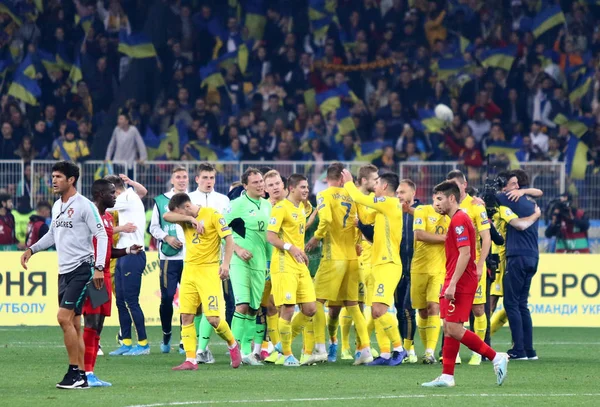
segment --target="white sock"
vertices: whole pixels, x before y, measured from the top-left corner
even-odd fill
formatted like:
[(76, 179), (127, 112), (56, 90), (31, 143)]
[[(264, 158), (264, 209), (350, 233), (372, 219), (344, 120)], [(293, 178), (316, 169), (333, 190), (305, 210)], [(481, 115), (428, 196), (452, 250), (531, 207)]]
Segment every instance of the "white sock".
[(443, 374), (440, 376), (441, 380), (446, 381), (452, 381), (454, 380), (453, 375)]
[(325, 353), (326, 351), (326, 349), (325, 344), (316, 344), (316, 349), (317, 353)]
[(408, 351), (408, 354), (411, 355), (415, 355), (415, 353), (414, 349), (412, 349)]
[(401, 352), (404, 351), (404, 348), (401, 346), (397, 347), (394, 347), (393, 351)]
[(228, 347), (228, 349), (234, 349), (237, 345), (237, 341), (235, 341), (233, 345), (229, 346), (231, 345), (227, 345)]
[(500, 353), (496, 353), (496, 355), (493, 360), (493, 364), (496, 364), (500, 362), (504, 357)]
[(431, 349), (426, 349), (425, 353), (428, 354), (432, 354), (435, 352)]
[(386, 359), (390, 359), (391, 357), (391, 353), (381, 353), (380, 356), (381, 358)]
[(93, 371), (86, 371), (85, 374), (88, 375), (93, 375)]
[(186, 361), (189, 362), (190, 362), (195, 365), (197, 364), (197, 362), (195, 358), (186, 358)]
[(258, 344), (254, 344), (254, 353), (256, 354), (260, 354), (262, 349), (262, 344), (260, 343)]

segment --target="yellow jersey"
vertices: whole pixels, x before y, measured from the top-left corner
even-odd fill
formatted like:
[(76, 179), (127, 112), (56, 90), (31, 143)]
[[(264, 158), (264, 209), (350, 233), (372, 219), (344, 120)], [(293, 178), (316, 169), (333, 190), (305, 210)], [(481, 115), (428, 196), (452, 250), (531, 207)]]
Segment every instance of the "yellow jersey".
[(469, 216), (474, 226), (477, 235), (476, 242), (476, 263), (479, 261), (481, 253), (481, 249), (480, 232), (490, 229), (490, 222), (488, 218), (486, 209), (483, 205), (475, 203), (472, 196), (468, 195), (468, 193), (464, 200), (460, 204), (460, 209)]
[(213, 209), (204, 207), (199, 210), (196, 220), (204, 224), (204, 233), (200, 236), (194, 227), (190, 224), (186, 222), (182, 223), (178, 222), (183, 229), (185, 238), (185, 249), (186, 251), (185, 262), (193, 265), (218, 264), (221, 259), (221, 239), (233, 234), (223, 216)]
[[(267, 230), (276, 233), (280, 239), (295, 246), (301, 250), (304, 250), (304, 238), (307, 218), (306, 211), (307, 207), (302, 203), (296, 206), (286, 198), (274, 206), (271, 212), (271, 218)], [(288, 251), (273, 247), (272, 262), (279, 262), (280, 266), (284, 263), (293, 268), (302, 268)]]
[(336, 187), (329, 187), (317, 195), (317, 207), (319, 219), (319, 224), (317, 229), (314, 234), (317, 239), (322, 240), (322, 259), (331, 260), (357, 260), (357, 255), (355, 246), (358, 240), (357, 228), (354, 225), (357, 214), (356, 206), (344, 188)]
[(86, 142), (82, 140), (74, 140), (70, 141), (64, 140), (57, 140), (57, 146), (54, 151), (53, 156), (56, 160), (61, 158), (66, 160), (75, 161), (79, 160), (82, 157), (89, 156), (90, 152)]
[[(415, 240), (414, 247), (414, 252), (411, 265), (411, 273), (426, 274), (432, 275), (445, 274), (445, 266), (446, 262), (445, 251), (445, 243), (431, 243)], [(436, 235), (443, 235), (447, 233), (448, 227), (450, 220), (448, 216), (437, 213), (432, 205), (421, 205), (416, 208), (414, 212), (413, 231), (421, 230)]]
[(493, 216), (494, 225), (499, 233), (502, 235), (505, 240), (505, 244), (501, 246), (497, 246), (492, 242), (492, 253), (498, 254), (501, 260), (505, 258), (506, 254), (506, 241), (507, 227), (510, 221), (519, 217), (509, 208), (504, 206), (500, 206), (497, 213)]
[(363, 224), (374, 224), (374, 237), (371, 262), (372, 266), (391, 263), (402, 265), (400, 254), (400, 245), (402, 237), (403, 219), (403, 213), (402, 206), (398, 198), (394, 197), (370, 197), (360, 192), (353, 182), (348, 182), (343, 186), (349, 194), (353, 201), (374, 211), (368, 212), (363, 209), (359, 209), (359, 218)]

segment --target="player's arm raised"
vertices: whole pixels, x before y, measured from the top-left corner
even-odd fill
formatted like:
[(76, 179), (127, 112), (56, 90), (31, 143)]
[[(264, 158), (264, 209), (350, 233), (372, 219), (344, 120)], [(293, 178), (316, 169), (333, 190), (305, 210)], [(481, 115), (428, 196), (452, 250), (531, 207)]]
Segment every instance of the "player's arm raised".
[(317, 196), (317, 209), (319, 216), (319, 223), (317, 229), (314, 234), (312, 238), (306, 243), (305, 248), (307, 252), (311, 251), (318, 246), (319, 242), (326, 236), (330, 228), (332, 221), (332, 214), (329, 200), (321, 192)]
[(196, 230), (199, 234), (203, 234), (204, 228), (202, 224), (198, 220), (191, 216), (183, 215), (172, 212), (168, 212), (163, 215), (163, 219), (168, 222), (180, 224), (183, 227), (187, 226), (187, 224), (191, 224)]
[(518, 201), (522, 196), (527, 195), (531, 196), (535, 198), (539, 198), (543, 196), (543, 191), (539, 189), (535, 188), (525, 188), (521, 189), (518, 189), (512, 190), (506, 193), (507, 197), (512, 201)]

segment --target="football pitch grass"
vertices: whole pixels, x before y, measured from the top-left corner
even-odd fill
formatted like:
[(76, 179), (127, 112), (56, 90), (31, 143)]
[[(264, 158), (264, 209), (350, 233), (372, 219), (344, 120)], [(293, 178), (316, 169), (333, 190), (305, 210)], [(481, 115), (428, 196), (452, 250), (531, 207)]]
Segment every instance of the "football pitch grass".
[[(498, 388), (491, 364), (485, 362), (480, 366), (467, 366), (471, 351), (461, 346), (462, 366), (457, 366), (455, 375), (457, 387), (448, 389), (423, 389), (420, 384), (433, 379), (441, 373), (441, 365), (403, 365), (396, 367), (378, 367), (352, 366), (350, 361), (306, 367), (288, 368), (281, 366), (267, 366), (231, 368), (225, 347), (215, 334), (210, 347), (218, 363), (212, 365), (201, 365), (196, 372), (173, 372), (170, 368), (182, 362), (183, 356), (175, 352), (161, 354), (159, 349), (160, 327), (148, 328), (152, 355), (136, 357), (98, 356), (96, 372), (99, 378), (114, 383), (112, 388), (94, 388), (83, 391), (58, 390), (54, 387), (66, 371), (67, 361), (60, 329), (56, 327), (0, 327), (0, 406), (112, 406), (224, 406), (228, 405), (251, 406), (456, 406), (589, 406), (600, 405), (600, 339), (597, 329), (535, 328), (536, 347), (540, 361), (513, 361), (509, 364), (507, 381)], [(106, 354), (115, 348), (116, 327), (106, 327), (102, 342)], [(509, 347), (509, 330), (504, 328), (494, 339), (495, 348), (505, 352)], [(299, 358), (299, 340), (293, 346)], [(417, 337), (417, 354), (423, 353)]]

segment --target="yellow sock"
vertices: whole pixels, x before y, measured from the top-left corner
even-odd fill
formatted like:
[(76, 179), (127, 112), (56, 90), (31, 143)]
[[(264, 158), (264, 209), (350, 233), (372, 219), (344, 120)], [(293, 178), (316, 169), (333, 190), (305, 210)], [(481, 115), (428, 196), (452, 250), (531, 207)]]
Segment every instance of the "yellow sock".
[(303, 343), (304, 353), (307, 355), (312, 355), (315, 346), (314, 331), (314, 322), (312, 317), (308, 317), (303, 314), (304, 320), (305, 318), (303, 333)]
[(138, 340), (138, 345), (143, 346), (149, 345), (148, 344), (148, 340), (146, 339), (142, 340)]
[(440, 334), (441, 327), (441, 323), (440, 316), (439, 315), (435, 316), (429, 316), (427, 320), (427, 331), (426, 336), (427, 340), (425, 348), (435, 351)]
[(302, 316), (303, 314), (300, 312), (298, 312), (293, 315), (291, 322), (292, 332), (292, 340), (302, 333), (303, 335), (303, 328), (304, 326)]
[(402, 342), (397, 324), (397, 319), (388, 312), (385, 313), (385, 314), (376, 320), (376, 323), (379, 323), (392, 344), (392, 346), (394, 349), (402, 347)]
[(368, 337), (370, 338), (375, 331), (375, 327), (374, 320), (372, 317), (370, 309), (369, 308), (368, 312), (365, 312), (365, 318), (367, 329)]
[(481, 316), (475, 316), (474, 321), (474, 330), (477, 336), (482, 340), (484, 340), (487, 328), (487, 318), (485, 314)]
[(416, 318), (417, 327), (419, 334), (419, 336), (423, 345), (426, 350), (427, 348), (428, 332), (427, 327), (428, 329), (428, 318), (422, 318), (418, 312), (417, 311)]
[(318, 346), (320, 344), (325, 345), (325, 328), (326, 322), (324, 310), (324, 305), (320, 301), (316, 301), (316, 312), (313, 318), (315, 342)]
[(281, 340), (280, 337), (278, 324), (279, 320), (279, 316), (276, 314), (271, 316), (267, 316), (267, 329), (268, 335), (270, 339), (273, 344), (274, 345), (278, 344)]
[(373, 320), (375, 327), (375, 333), (380, 352), (382, 354), (391, 352), (390, 341), (382, 325), (378, 321), (379, 319)]
[(349, 344), (350, 331), (352, 323), (352, 316), (348, 312), (347, 308), (345, 307), (340, 311), (339, 322), (341, 330), (341, 347), (342, 351), (346, 350), (350, 350), (350, 342)]
[(186, 358), (195, 358), (196, 356), (197, 340), (196, 331), (194, 323), (188, 325), (182, 326), (181, 331), (181, 338), (183, 345), (184, 349), (186, 352)]
[(292, 330), (291, 321), (288, 321), (280, 317), (278, 323), (279, 327), (279, 331), (282, 347), (283, 352), (285, 356), (292, 355), (292, 351), (291, 347), (292, 341)]
[(337, 318), (333, 318), (329, 315), (327, 319), (327, 324), (328, 332), (331, 344), (332, 343), (337, 343), (337, 336), (339, 324), (339, 317)]
[(263, 341), (262, 343), (261, 350), (267, 350), (269, 345), (269, 342), (267, 341)]
[(492, 315), (491, 319), (491, 323), (490, 334), (492, 335), (494, 334), (505, 325), (508, 321), (507, 315), (505, 309), (500, 309), (502, 310), (497, 311)]
[(132, 346), (132, 339), (122, 339), (123, 345), (128, 346)]
[(215, 331), (219, 337), (220, 337), (226, 342), (228, 346), (232, 347), (235, 343), (235, 339), (231, 330), (229, 326), (224, 318), (220, 318), (220, 321), (218, 325), (215, 329)]
[(414, 346), (414, 342), (413, 340), (405, 339), (403, 341), (403, 346), (407, 352), (411, 350)]
[(354, 305), (346, 307), (348, 312), (351, 316), (354, 323), (359, 345), (358, 348), (360, 350), (364, 348), (370, 347), (370, 335), (365, 317), (362, 314), (358, 305)]

